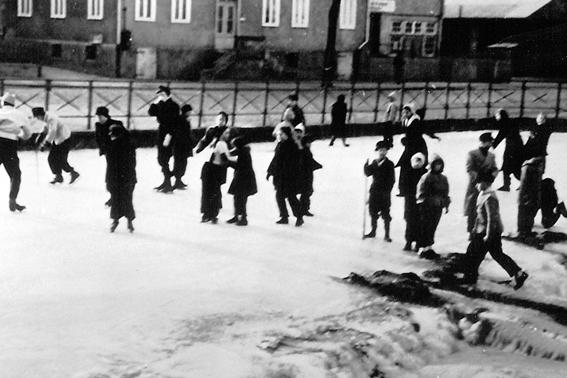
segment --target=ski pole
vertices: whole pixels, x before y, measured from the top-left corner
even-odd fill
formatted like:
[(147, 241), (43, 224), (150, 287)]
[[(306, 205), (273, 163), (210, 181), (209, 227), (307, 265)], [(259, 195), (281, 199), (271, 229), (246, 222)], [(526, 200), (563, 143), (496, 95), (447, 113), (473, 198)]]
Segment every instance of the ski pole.
[(367, 177), (365, 173), (364, 197), (363, 212), (363, 218), (362, 237), (363, 241), (365, 239), (366, 231), (365, 233), (366, 225), (366, 214), (367, 196), (368, 192), (367, 188), (368, 184), (368, 175)]

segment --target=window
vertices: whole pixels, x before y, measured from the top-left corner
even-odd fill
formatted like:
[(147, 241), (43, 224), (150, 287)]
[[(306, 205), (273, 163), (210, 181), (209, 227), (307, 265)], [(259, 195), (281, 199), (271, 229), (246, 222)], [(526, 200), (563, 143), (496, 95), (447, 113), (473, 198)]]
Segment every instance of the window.
[(280, 9), (280, 0), (263, 0), (262, 17), (262, 26), (271, 27), (279, 27)]
[(414, 22), (414, 26), (413, 30), (414, 34), (422, 34), (422, 23), (420, 22)]
[(172, 17), (171, 19), (172, 23), (189, 23), (191, 19), (191, 0), (172, 0)]
[(156, 0), (136, 0), (135, 5), (135, 21), (155, 21), (156, 15)]
[(103, 19), (103, 12), (104, 0), (88, 0), (88, 8), (87, 19), (95, 20), (99, 20)]
[(402, 30), (402, 22), (400, 21), (393, 21), (392, 23), (392, 27), (391, 34), (401, 34)]
[(406, 21), (405, 24), (405, 34), (412, 34), (413, 28), (413, 22), (409, 21)]
[(51, 0), (51, 18), (61, 18), (61, 19), (66, 17), (66, 0)]
[(33, 0), (18, 0), (17, 16), (22, 17), (31, 17), (32, 15)]
[(434, 22), (428, 22), (427, 24), (426, 22), (426, 26), (425, 33), (428, 34), (436, 34), (436, 27), (438, 25)]
[(310, 0), (293, 0), (292, 5), (292, 20), (291, 27), (304, 28), (308, 27), (309, 19), (309, 10)]
[(356, 0), (342, 0), (340, 6), (339, 21), (339, 25), (340, 29), (349, 29), (354, 30), (356, 25), (356, 11), (357, 7)]
[(436, 38), (431, 36), (424, 38), (424, 41), (422, 46), (423, 50), (422, 52), (423, 56), (430, 57), (434, 56), (436, 49)]

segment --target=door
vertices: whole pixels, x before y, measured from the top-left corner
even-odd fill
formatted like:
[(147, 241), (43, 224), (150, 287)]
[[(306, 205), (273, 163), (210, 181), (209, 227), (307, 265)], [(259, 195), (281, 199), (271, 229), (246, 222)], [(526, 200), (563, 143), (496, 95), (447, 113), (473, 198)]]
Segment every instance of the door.
[(157, 71), (157, 52), (155, 48), (149, 47), (146, 48), (142, 47), (138, 47), (136, 50), (136, 78), (141, 79), (155, 79)]
[(215, 48), (218, 50), (224, 50), (233, 49), (234, 47), (236, 31), (236, 1), (232, 0), (218, 0), (217, 3), (216, 28), (215, 33)]

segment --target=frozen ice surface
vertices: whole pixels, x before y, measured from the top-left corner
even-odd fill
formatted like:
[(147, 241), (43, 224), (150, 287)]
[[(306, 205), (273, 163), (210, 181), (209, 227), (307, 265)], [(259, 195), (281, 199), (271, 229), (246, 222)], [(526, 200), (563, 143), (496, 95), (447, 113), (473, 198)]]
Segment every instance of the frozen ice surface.
[[(224, 223), (233, 213), (232, 196), (226, 194), (232, 173), (223, 189), (223, 204), (218, 225), (200, 223), (200, 168), (210, 155), (208, 149), (190, 160), (185, 180), (189, 190), (164, 195), (151, 189), (162, 182), (155, 149), (138, 149), (138, 183), (134, 195), (136, 232), (129, 234), (123, 219), (114, 234), (109, 233), (109, 210), (103, 206), (108, 197), (104, 183), (105, 160), (94, 150), (71, 151), (69, 161), (81, 174), (80, 180), (70, 187), (66, 173), (63, 185), (49, 185), (52, 176), (47, 164), (47, 153), (19, 152), (24, 179), (18, 201), (28, 208), (20, 214), (8, 211), (8, 176), (0, 173), (0, 197), (6, 200), (0, 208), (0, 341), (0, 375), (5, 378), (28, 377), (264, 377), (270, 370), (269, 355), (258, 347), (266, 337), (263, 331), (278, 329), (289, 332), (290, 321), (314, 319), (355, 309), (363, 298), (358, 290), (330, 279), (346, 276), (353, 271), (363, 274), (381, 269), (420, 272), (431, 267), (431, 263), (401, 251), (404, 241), (403, 200), (392, 193), (392, 243), (384, 243), (381, 221), (376, 239), (362, 240), (365, 191), (368, 184), (361, 170), (366, 159), (373, 156), (376, 137), (352, 138), (348, 149), (338, 143), (329, 148), (327, 139), (313, 143), (314, 156), (325, 168), (315, 172), (315, 192), (312, 198), (313, 218), (306, 218), (303, 227), (274, 224), (278, 217), (272, 184), (264, 179), (275, 145), (271, 143), (252, 144), (252, 155), (260, 192), (249, 199), (247, 228)], [(443, 215), (437, 234), (435, 249), (438, 253), (464, 252), (467, 244), (466, 224), (462, 212), (466, 180), (465, 166), (466, 152), (476, 147), (479, 132), (441, 133), (442, 142), (427, 140), (431, 153), (439, 153), (445, 161), (453, 200), (449, 214)], [(547, 245), (548, 251), (539, 251), (504, 241), (504, 248), (531, 276), (518, 295), (566, 306), (567, 283), (559, 257), (567, 253), (566, 244)], [(504, 357), (484, 361), (481, 355), (468, 362), (457, 357), (411, 376), (492, 377), (507, 371)], [(567, 194), (567, 134), (554, 133), (551, 138), (546, 176), (554, 178), (560, 197)], [(507, 233), (515, 231), (517, 181), (510, 193), (498, 193)], [(296, 376), (323, 376), (324, 369), (311, 360), (298, 358)], [(488, 257), (481, 268), (481, 275), (506, 279), (505, 272)], [(505, 376), (519, 377), (541, 368), (541, 362), (526, 363), (525, 374), (515, 368)], [(398, 136), (388, 158), (395, 162), (402, 151)], [(553, 230), (567, 233), (567, 219), (561, 218)], [(495, 151), (501, 164), (503, 145)], [(540, 230), (538, 214), (535, 230)], [(501, 185), (500, 175), (494, 185)]]

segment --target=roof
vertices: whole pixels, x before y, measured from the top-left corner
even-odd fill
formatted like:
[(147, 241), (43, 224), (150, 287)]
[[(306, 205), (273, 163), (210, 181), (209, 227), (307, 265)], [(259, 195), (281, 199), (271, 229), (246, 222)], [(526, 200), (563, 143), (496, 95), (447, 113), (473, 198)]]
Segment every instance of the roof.
[(524, 18), (528, 17), (552, 1), (553, 0), (445, 0), (445, 11), (444, 18)]

